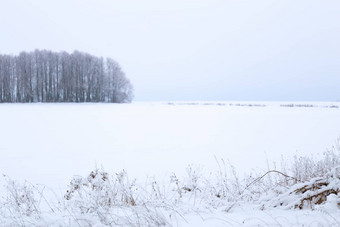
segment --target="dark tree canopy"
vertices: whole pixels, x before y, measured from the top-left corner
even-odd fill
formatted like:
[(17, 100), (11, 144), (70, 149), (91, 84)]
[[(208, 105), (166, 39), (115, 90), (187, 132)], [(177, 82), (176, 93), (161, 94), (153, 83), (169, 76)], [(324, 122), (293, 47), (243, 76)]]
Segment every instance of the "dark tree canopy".
[(0, 102), (109, 102), (120, 103), (131, 102), (133, 97), (133, 89), (132, 85), (125, 75), (117, 62), (109, 58), (105, 59), (96, 57), (89, 54), (76, 51), (71, 54), (64, 52), (59, 53), (43, 50), (37, 50), (33, 52), (22, 52), (18, 56), (0, 55)]

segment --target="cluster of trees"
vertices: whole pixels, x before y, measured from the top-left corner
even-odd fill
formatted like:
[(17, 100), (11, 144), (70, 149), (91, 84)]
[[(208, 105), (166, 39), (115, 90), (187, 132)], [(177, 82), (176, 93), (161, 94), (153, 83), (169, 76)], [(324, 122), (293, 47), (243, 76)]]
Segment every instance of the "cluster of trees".
[(131, 102), (133, 95), (133, 89), (131, 84), (117, 62), (109, 58), (105, 59), (96, 57), (89, 54), (76, 51), (71, 54), (64, 52), (57, 53), (45, 50), (37, 50), (33, 52), (22, 52), (18, 56), (0, 55), (0, 102), (111, 102), (118, 103)]

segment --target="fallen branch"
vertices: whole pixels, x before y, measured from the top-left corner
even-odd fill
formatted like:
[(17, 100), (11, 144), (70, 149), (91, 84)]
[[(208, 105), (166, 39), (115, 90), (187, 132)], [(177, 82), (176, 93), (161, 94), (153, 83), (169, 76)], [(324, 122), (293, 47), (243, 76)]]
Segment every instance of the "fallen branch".
[(252, 185), (260, 181), (261, 180), (267, 175), (271, 173), (276, 173), (280, 174), (285, 177), (292, 179), (298, 182), (302, 182), (301, 181), (295, 178), (281, 172), (276, 170), (271, 170), (269, 171), (268, 171), (264, 174), (261, 176), (257, 178), (246, 186), (243, 191), (239, 194), (239, 198), (227, 209), (226, 210), (228, 213), (231, 210), (238, 201), (237, 201), (248, 188)]

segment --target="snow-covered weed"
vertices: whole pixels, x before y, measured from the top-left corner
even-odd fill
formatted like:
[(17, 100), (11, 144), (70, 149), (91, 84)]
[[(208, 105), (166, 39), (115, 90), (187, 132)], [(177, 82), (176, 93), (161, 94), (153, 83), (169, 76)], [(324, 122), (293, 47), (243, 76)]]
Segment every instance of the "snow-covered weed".
[[(295, 157), (291, 163), (285, 159), (280, 163), (280, 168), (268, 166), (268, 171), (254, 172), (241, 178), (233, 165), (216, 158), (218, 168), (216, 172), (205, 173), (203, 167), (191, 165), (187, 167), (185, 177), (180, 178), (174, 173), (167, 179), (158, 180), (150, 177), (142, 186), (136, 179), (130, 179), (126, 171), (111, 174), (101, 169), (95, 169), (87, 177), (77, 176), (73, 177), (64, 195), (56, 198), (54, 202), (48, 201), (45, 197), (44, 188), (33, 185), (27, 182), (20, 184), (5, 176), (5, 192), (2, 196), (0, 203), (0, 225), (13, 225), (17, 226), (34, 225), (42, 225), (55, 222), (64, 225), (93, 226), (97, 224), (111, 226), (171, 226), (185, 220), (185, 216), (189, 214), (219, 210), (229, 211), (242, 204), (252, 204), (262, 210), (278, 208), (289, 209), (309, 209), (326, 212), (329, 210), (340, 209), (340, 143), (338, 139), (336, 146), (317, 157)], [(333, 218), (336, 224), (339, 220)]]
[(5, 186), (7, 190), (6, 191), (7, 193), (4, 198), (5, 202), (3, 203), (4, 207), (8, 209), (10, 213), (14, 214), (15, 213), (25, 216), (39, 215), (39, 209), (38, 198), (36, 192), (31, 184), (27, 182), (20, 184), (6, 176), (4, 176), (6, 181), (7, 185)]
[(105, 209), (115, 206), (119, 206), (136, 205), (135, 196), (134, 194), (137, 189), (135, 185), (135, 180), (130, 182), (127, 174), (124, 170), (119, 173), (117, 173), (115, 178), (114, 178), (106, 172), (102, 170), (96, 169), (90, 173), (86, 178), (78, 176), (73, 178), (71, 181), (69, 188), (64, 196), (70, 203), (74, 203), (81, 211), (81, 213), (91, 213), (98, 207)]
[(71, 213), (73, 217), (76, 217), (74, 221), (83, 225), (92, 225), (93, 220), (99, 221), (100, 223), (105, 225), (126, 226), (164, 226), (168, 223), (161, 210), (156, 207), (151, 206), (149, 207), (148, 201), (138, 198), (138, 196), (145, 197), (144, 193), (138, 193), (139, 187), (135, 184), (136, 180), (130, 180), (126, 171), (122, 171), (114, 175), (109, 174), (103, 170), (96, 169), (90, 173), (87, 177), (82, 177), (78, 176), (73, 178), (67, 191), (64, 197), (67, 201), (64, 209)]
[(300, 181), (306, 181), (316, 177), (323, 177), (327, 175), (334, 168), (340, 165), (340, 141), (338, 138), (336, 145), (332, 149), (328, 150), (321, 155), (321, 157), (312, 157), (314, 156), (306, 157), (294, 157), (294, 160), (289, 172), (297, 179)]

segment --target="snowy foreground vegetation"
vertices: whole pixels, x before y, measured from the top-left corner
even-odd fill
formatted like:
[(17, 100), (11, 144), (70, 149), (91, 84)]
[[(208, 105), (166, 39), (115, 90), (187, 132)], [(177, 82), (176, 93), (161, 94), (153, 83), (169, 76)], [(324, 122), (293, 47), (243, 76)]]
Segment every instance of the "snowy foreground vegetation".
[[(267, 144), (276, 143), (279, 137), (283, 142), (295, 145), (293, 137), (302, 140), (318, 139), (323, 142), (338, 129), (340, 114), (336, 104), (314, 103), (308, 106), (273, 103), (250, 104), (226, 103), (197, 103), (193, 105), (186, 103), (148, 104), (135, 103), (130, 105), (69, 105), (29, 104), (25, 105), (11, 104), (0, 105), (1, 125), (6, 129), (0, 136), (3, 157), (1, 163), (2, 180), (0, 218), (0, 226), (207, 226), (340, 226), (340, 140), (331, 139), (333, 147), (319, 151), (311, 150), (301, 154), (285, 152), (280, 148), (284, 144)], [(210, 159), (203, 163), (188, 151), (194, 148), (198, 157), (211, 149), (210, 143), (216, 143), (215, 152), (206, 154), (213, 160), (215, 168), (208, 168)], [(251, 153), (242, 153), (240, 159), (232, 155), (241, 142), (249, 143), (258, 158), (252, 158)], [(278, 156), (268, 154), (268, 160), (264, 160), (257, 148), (262, 147), (277, 147)], [(229, 141), (229, 147), (224, 147), (224, 152), (218, 153), (218, 147), (224, 144), (224, 136), (230, 136), (232, 131), (234, 144)], [(79, 142), (93, 150), (92, 142), (100, 143), (91, 156), (85, 148), (81, 148), (83, 154), (75, 149), (82, 146)], [(158, 164), (163, 164), (162, 156), (170, 152), (174, 159), (168, 159), (173, 169)], [(72, 129), (75, 117), (84, 125), (76, 130)], [(182, 133), (193, 132), (182, 140), (176, 137)], [(203, 132), (194, 134), (196, 123), (200, 125)], [(93, 168), (89, 168), (84, 159), (93, 159)], [(260, 145), (261, 137), (275, 134)], [(324, 137), (311, 130), (309, 126), (324, 133)], [(59, 141), (64, 141), (69, 148), (58, 146)], [(167, 153), (157, 156), (154, 152), (158, 149), (160, 153), (165, 149)], [(262, 127), (260, 132), (254, 121), (261, 122)], [(143, 118), (143, 135), (138, 123)], [(90, 130), (90, 138), (83, 133), (84, 129)], [(15, 135), (20, 144), (9, 140)], [(242, 131), (243, 138), (238, 138), (236, 131)], [(53, 172), (55, 162), (60, 168)], [(258, 134), (247, 134), (246, 131), (254, 131)], [(123, 158), (127, 164), (119, 165)], [(155, 166), (156, 171), (146, 166)], [(24, 111), (25, 117), (18, 116)], [(223, 133), (220, 138), (216, 132)], [(230, 119), (238, 124), (231, 124)], [(120, 153), (119, 149), (129, 154)], [(117, 166), (112, 168), (108, 163)], [(298, 137), (303, 130), (303, 136)]]
[(202, 225), (236, 226), (241, 225), (250, 226), (254, 225), (267, 226), (308, 225), (313, 226), (340, 225), (340, 151), (338, 146), (337, 150), (331, 150), (324, 153), (322, 159), (318, 160), (308, 157), (297, 157), (292, 164), (281, 163), (281, 168), (268, 170), (264, 173), (252, 173), (240, 179), (233, 166), (225, 164), (224, 160), (217, 160), (219, 171), (204, 176), (197, 167), (187, 166), (186, 178), (180, 179), (174, 173), (167, 179), (161, 181), (151, 178), (144, 182), (139, 182), (135, 179), (130, 179), (126, 171), (111, 174), (102, 169), (96, 169), (84, 177), (78, 176), (73, 178), (63, 196), (57, 196), (52, 200), (46, 195), (52, 192), (41, 185), (34, 185), (28, 182), (18, 183), (6, 176), (6, 193), (2, 196), (0, 214), (0, 225), (16, 225), (20, 226), (31, 225), (94, 226), (98, 225), (119, 226), (179, 226), (192, 225), (197, 226), (197, 220)]

